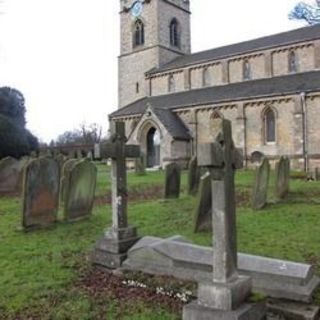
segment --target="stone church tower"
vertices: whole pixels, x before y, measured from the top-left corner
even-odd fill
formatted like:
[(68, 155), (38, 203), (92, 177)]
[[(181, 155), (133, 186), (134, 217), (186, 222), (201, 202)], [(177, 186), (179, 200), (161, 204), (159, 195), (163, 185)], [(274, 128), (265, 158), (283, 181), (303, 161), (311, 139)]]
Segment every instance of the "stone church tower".
[(190, 40), (190, 5), (189, 0), (120, 0), (121, 44), (119, 62), (119, 109), (139, 99), (152, 94), (150, 80), (145, 79), (145, 73), (153, 69), (161, 66), (177, 57), (190, 53), (191, 49)]

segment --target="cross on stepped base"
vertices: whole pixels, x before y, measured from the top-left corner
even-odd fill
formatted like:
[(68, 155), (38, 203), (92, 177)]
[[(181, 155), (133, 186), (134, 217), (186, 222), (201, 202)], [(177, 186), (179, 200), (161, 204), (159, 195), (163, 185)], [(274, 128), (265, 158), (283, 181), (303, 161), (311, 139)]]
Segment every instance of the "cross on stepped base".
[(237, 269), (237, 250), (236, 217), (234, 175), (236, 169), (242, 168), (243, 164), (243, 159), (242, 155), (234, 146), (232, 139), (231, 122), (227, 120), (221, 120), (221, 128), (214, 142), (210, 144), (199, 145), (197, 154), (198, 156), (198, 165), (206, 167), (210, 171), (211, 179), (212, 205), (213, 241), (213, 271), (211, 283), (200, 283), (198, 287), (198, 300), (185, 306), (183, 312), (183, 320), (234, 320), (238, 319), (255, 320), (261, 320), (265, 318), (265, 308), (264, 304), (246, 304), (245, 301), (250, 295), (252, 286), (250, 277), (239, 276)]
[(98, 241), (92, 254), (91, 259), (93, 263), (101, 265), (110, 269), (114, 269), (119, 268), (126, 257), (127, 252), (135, 242), (139, 240), (137, 234), (136, 227), (128, 226), (127, 215), (127, 202), (128, 196), (127, 191), (126, 158), (140, 158), (140, 148), (136, 145), (126, 145), (125, 128), (123, 122), (115, 122), (111, 128), (113, 133), (109, 142), (101, 145), (101, 158), (112, 158), (111, 172), (112, 190), (112, 226), (105, 234), (103, 238)]

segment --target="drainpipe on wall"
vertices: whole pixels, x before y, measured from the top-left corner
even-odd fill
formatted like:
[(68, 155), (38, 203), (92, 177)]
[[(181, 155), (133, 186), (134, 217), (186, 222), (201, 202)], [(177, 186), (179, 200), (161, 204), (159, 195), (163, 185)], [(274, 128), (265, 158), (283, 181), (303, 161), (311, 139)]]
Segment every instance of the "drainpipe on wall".
[(304, 170), (307, 174), (309, 170), (308, 151), (308, 139), (307, 135), (308, 131), (308, 122), (307, 111), (306, 100), (306, 96), (305, 92), (301, 92), (300, 95), (301, 102), (303, 115), (303, 148), (304, 166)]

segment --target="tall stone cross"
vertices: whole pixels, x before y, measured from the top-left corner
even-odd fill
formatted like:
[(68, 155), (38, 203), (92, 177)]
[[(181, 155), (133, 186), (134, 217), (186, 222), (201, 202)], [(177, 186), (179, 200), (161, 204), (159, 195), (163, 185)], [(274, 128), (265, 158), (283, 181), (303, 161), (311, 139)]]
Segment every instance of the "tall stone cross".
[[(208, 286), (204, 285), (199, 286), (198, 296), (200, 301), (202, 300), (217, 309), (228, 310), (234, 306), (234, 296), (232, 286), (230, 283), (234, 284), (238, 282), (237, 287), (242, 286), (242, 283), (246, 281), (239, 280), (237, 269), (237, 243), (236, 220), (235, 190), (234, 179), (235, 170), (243, 167), (243, 157), (239, 150), (236, 149), (232, 140), (231, 122), (227, 120), (221, 120), (221, 129), (214, 142), (210, 144), (199, 145), (198, 150), (198, 165), (207, 167), (211, 173), (212, 205), (213, 241), (213, 273), (212, 284)], [(245, 288), (243, 292), (250, 291), (250, 284), (245, 284)]]
[(183, 310), (183, 320), (206, 319), (219, 320), (224, 319), (228, 320), (253, 319), (260, 320), (265, 319), (265, 310), (263, 305), (246, 304), (246, 300), (250, 294), (252, 286), (250, 278), (238, 274), (237, 269), (237, 243), (236, 220), (235, 188), (234, 179), (235, 170), (243, 167), (243, 158), (241, 153), (236, 149), (232, 140), (231, 122), (223, 119), (220, 121), (221, 127), (219, 133), (213, 143), (198, 146), (198, 165), (208, 167), (211, 176), (212, 208), (213, 238), (213, 270), (211, 282), (199, 283), (198, 290), (198, 300), (186, 305)]
[(128, 227), (127, 214), (127, 200), (128, 196), (127, 191), (126, 159), (127, 158), (136, 158), (140, 157), (140, 147), (137, 145), (126, 145), (127, 140), (125, 134), (125, 127), (123, 122), (116, 122), (111, 124), (112, 135), (109, 143), (103, 144), (101, 146), (101, 158), (111, 158), (112, 160), (111, 170), (112, 192), (112, 217), (113, 229), (117, 230), (126, 228)]
[(101, 145), (101, 158), (112, 158), (111, 178), (112, 182), (112, 226), (97, 243), (93, 251), (91, 258), (92, 262), (103, 266), (109, 269), (119, 268), (125, 259), (129, 249), (139, 238), (137, 235), (136, 227), (132, 226), (128, 226), (127, 211), (127, 201), (128, 197), (127, 190), (126, 165), (126, 158), (136, 158), (140, 157), (140, 148), (136, 145), (126, 145), (125, 128), (123, 123), (117, 122), (113, 123), (111, 141)]

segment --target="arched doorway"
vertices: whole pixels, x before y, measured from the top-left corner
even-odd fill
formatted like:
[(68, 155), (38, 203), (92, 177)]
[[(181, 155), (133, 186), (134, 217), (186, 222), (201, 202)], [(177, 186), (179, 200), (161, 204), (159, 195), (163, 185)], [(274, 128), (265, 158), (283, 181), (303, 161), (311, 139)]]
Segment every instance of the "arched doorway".
[(148, 168), (155, 167), (160, 165), (160, 132), (156, 129), (153, 127), (151, 127), (148, 132), (146, 137), (147, 141), (146, 140), (147, 152), (147, 166)]

